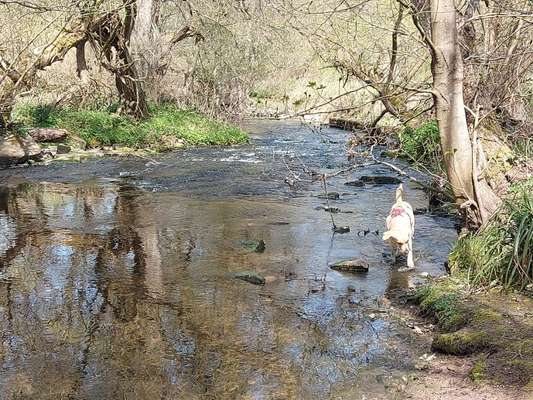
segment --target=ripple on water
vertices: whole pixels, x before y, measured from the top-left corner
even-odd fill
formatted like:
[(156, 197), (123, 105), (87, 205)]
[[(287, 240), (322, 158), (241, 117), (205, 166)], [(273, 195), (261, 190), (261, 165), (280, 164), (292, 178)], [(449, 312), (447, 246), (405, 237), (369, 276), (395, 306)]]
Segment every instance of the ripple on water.
[[(325, 129), (323, 135), (315, 135), (298, 124), (269, 122), (253, 127), (255, 135), (251, 144), (236, 148), (200, 148), (162, 155), (148, 165), (145, 159), (106, 159), (68, 166), (56, 165), (0, 172), (4, 186), (0, 188), (0, 264), (4, 279), (0, 280), (0, 330), (5, 338), (0, 353), (0, 389), (8, 396), (50, 393), (51, 398), (195, 398), (358, 398), (362, 387), (375, 393), (388, 393), (376, 377), (409, 363), (406, 350), (391, 350), (399, 328), (379, 312), (381, 297), (394, 289), (411, 284), (414, 274), (397, 273), (379, 236), (394, 196), (394, 186), (345, 187), (344, 182), (360, 175), (388, 173), (380, 167), (366, 167), (350, 176), (328, 180), (329, 190), (340, 192), (340, 199), (331, 203), (342, 211), (334, 216), (336, 224), (351, 226), (350, 234), (332, 235), (330, 215), (319, 207), (327, 204), (316, 196), (322, 191), (320, 183), (302, 182), (293, 190), (282, 181), (292, 171), (302, 174), (302, 166), (345, 165), (344, 132)], [(456, 234), (451, 219), (418, 215), (415, 250), (419, 270), (438, 276)], [(329, 263), (355, 257), (368, 259), (370, 270), (365, 276), (330, 271)], [(265, 286), (256, 286), (233, 278), (236, 271), (252, 270), (268, 278)], [(415, 208), (427, 205), (423, 192), (407, 186), (407, 197)], [(260, 240), (267, 244), (264, 253), (253, 253), (239, 244), (244, 240)], [(378, 234), (357, 234), (377, 230)]]

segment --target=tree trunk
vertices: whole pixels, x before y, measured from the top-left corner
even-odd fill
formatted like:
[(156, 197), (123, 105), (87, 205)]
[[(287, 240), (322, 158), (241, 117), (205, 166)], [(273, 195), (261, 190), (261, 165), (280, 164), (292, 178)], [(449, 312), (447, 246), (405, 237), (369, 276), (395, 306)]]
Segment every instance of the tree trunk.
[(497, 206), (494, 202), (494, 195), (486, 184), (478, 179), (477, 167), (475, 158), (481, 150), (476, 144), (476, 151), (474, 152), (467, 124), (463, 96), (463, 62), (458, 40), (458, 35), (456, 21), (456, 12), (454, 0), (431, 0), (431, 33), (432, 71), (434, 82), (434, 98), (444, 160), (448, 178), (452, 188), (456, 202), (467, 214), (468, 219), (476, 225), (486, 222)]

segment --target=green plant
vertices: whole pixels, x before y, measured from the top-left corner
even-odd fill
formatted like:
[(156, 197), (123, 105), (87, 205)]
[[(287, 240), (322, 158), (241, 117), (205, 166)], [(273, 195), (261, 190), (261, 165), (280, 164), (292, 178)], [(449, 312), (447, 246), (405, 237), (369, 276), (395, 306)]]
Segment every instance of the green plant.
[(533, 179), (516, 185), (511, 189), (509, 197), (505, 200), (501, 210), (482, 231), (475, 234), (469, 234), (459, 239), (450, 255), (450, 264), (452, 268), (466, 270), (470, 281), (478, 285), (485, 285), (498, 284), (507, 287), (515, 287), (522, 288), (533, 282)]
[(65, 109), (60, 109), (38, 105), (27, 104), (17, 109), (16, 120), (22, 127), (52, 127), (63, 128), (85, 140), (91, 148), (106, 145), (120, 144), (132, 147), (149, 147), (162, 151), (175, 148), (178, 140), (191, 145), (228, 145), (246, 142), (248, 138), (247, 134), (238, 128), (223, 122), (212, 119), (192, 110), (178, 109), (175, 105), (167, 103), (161, 106), (152, 108), (150, 117), (142, 121), (137, 121), (127, 116), (105, 111)]
[(436, 121), (429, 121), (416, 128), (406, 127), (399, 135), (402, 156), (422, 165), (434, 172), (438, 172), (442, 170), (442, 155), (440, 145), (440, 139), (438, 126)]

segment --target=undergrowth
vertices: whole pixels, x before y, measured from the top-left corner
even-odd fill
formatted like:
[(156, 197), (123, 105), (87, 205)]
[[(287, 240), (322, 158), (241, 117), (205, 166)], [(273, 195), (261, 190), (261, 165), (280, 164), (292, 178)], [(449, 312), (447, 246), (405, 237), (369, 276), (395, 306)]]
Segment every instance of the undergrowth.
[(440, 139), (438, 125), (436, 121), (429, 121), (415, 128), (411, 127), (406, 127), (399, 135), (399, 139), (401, 147), (401, 155), (411, 161), (424, 166), (434, 173), (439, 173), (443, 171), (442, 162), (442, 154), (440, 146)]
[(466, 271), (469, 279), (474, 285), (485, 285), (523, 288), (533, 282), (533, 178), (513, 186), (501, 209), (482, 231), (475, 233), (471, 233), (459, 239), (450, 255), (450, 264), (453, 269)]
[(222, 122), (211, 119), (193, 110), (187, 110), (179, 109), (172, 105), (166, 105), (152, 108), (149, 119), (137, 121), (127, 116), (117, 114), (110, 111), (80, 110), (66, 108), (62, 109), (47, 105), (34, 105), (28, 104), (17, 107), (14, 112), (13, 119), (19, 126), (28, 127), (46, 127), (63, 128), (85, 140), (89, 147), (118, 144), (137, 148), (150, 147), (159, 150), (165, 150), (175, 147), (176, 140), (181, 139), (187, 144), (194, 145), (228, 145), (246, 142), (248, 138), (247, 134), (238, 128)]

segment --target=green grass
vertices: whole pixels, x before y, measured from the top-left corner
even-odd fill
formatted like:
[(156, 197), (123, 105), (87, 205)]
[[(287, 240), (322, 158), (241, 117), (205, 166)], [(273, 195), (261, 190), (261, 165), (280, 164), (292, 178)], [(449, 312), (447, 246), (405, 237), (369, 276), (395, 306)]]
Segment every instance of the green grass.
[(106, 111), (59, 109), (45, 105), (24, 105), (15, 109), (13, 119), (18, 125), (26, 127), (53, 127), (66, 129), (70, 132), (79, 136), (86, 141), (89, 147), (118, 144), (136, 148), (152, 148), (162, 151), (174, 148), (179, 138), (189, 145), (231, 145), (248, 141), (248, 135), (238, 128), (222, 122), (211, 119), (193, 110), (185, 110), (179, 109), (172, 105), (166, 105), (152, 109), (150, 117), (142, 121), (137, 121), (129, 117)]
[(501, 210), (481, 232), (469, 234), (459, 239), (450, 255), (450, 264), (454, 270), (462, 270), (466, 271), (470, 281), (477, 285), (501, 285), (505, 287), (514, 287), (523, 288), (533, 282), (533, 178), (513, 187)]
[(429, 121), (416, 128), (406, 127), (399, 135), (401, 150), (400, 155), (414, 162), (421, 164), (433, 172), (438, 172), (443, 171), (442, 164), (442, 156), (440, 144), (440, 139), (438, 126), (436, 121)]

